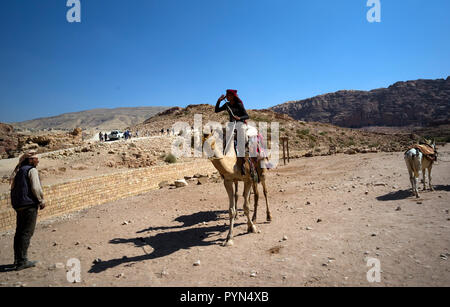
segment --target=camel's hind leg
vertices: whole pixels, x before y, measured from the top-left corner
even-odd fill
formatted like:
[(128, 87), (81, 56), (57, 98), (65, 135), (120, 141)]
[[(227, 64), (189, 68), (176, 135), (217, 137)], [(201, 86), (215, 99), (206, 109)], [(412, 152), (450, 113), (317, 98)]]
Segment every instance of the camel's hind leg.
[(252, 186), (252, 182), (250, 181), (246, 181), (248, 182), (244, 182), (244, 212), (247, 218), (248, 232), (251, 232), (256, 233), (257, 231), (257, 229), (250, 218), (249, 201), (250, 190)]
[(233, 245), (233, 238), (234, 220), (236, 213), (234, 198), (233, 183), (233, 181), (228, 180), (224, 179), (224, 185), (226, 189), (229, 199), (229, 215), (230, 223), (229, 230), (226, 241), (224, 242), (224, 246), (229, 246)]

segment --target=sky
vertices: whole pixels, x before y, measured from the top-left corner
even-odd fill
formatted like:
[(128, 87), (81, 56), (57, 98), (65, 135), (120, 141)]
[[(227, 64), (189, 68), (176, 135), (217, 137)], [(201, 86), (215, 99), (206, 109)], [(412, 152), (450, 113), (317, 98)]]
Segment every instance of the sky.
[(398, 81), (446, 78), (450, 75), (450, 0), (381, 0), (381, 22), (370, 23), (367, 19), (367, 0), (316, 0), (312, 1), (286, 0), (81, 0), (81, 22), (68, 23), (66, 15), (70, 8), (66, 6), (67, 0), (1, 0), (0, 5), (0, 122), (13, 122), (97, 108), (135, 107), (140, 106), (184, 106), (202, 103), (215, 104), (218, 97), (228, 89), (237, 89), (247, 109), (262, 109), (293, 100), (298, 100), (344, 89), (367, 90), (388, 86)]

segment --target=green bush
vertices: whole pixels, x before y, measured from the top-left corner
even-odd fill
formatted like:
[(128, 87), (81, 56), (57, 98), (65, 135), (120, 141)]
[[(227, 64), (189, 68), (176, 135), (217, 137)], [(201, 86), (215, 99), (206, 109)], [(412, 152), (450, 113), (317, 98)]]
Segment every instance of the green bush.
[(175, 163), (177, 162), (177, 158), (172, 154), (168, 154), (167, 156), (166, 154), (164, 161), (167, 163), (171, 163), (169, 164)]

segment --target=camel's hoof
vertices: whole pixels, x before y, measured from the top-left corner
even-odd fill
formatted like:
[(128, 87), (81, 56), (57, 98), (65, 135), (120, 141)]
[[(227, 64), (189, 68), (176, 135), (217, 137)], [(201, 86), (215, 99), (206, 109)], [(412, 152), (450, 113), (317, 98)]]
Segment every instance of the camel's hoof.
[(417, 194), (416, 193), (416, 198), (420, 198), (421, 197)]
[(257, 233), (257, 229), (255, 225), (251, 225), (253, 226), (248, 227), (248, 233)]
[(252, 218), (252, 222), (255, 223), (256, 223), (256, 216), (253, 216)]
[(268, 215), (266, 220), (267, 222), (271, 222), (272, 220), (272, 216), (270, 215)]
[(234, 242), (233, 240), (226, 240), (228, 241), (224, 242), (223, 246), (226, 247), (233, 246)]

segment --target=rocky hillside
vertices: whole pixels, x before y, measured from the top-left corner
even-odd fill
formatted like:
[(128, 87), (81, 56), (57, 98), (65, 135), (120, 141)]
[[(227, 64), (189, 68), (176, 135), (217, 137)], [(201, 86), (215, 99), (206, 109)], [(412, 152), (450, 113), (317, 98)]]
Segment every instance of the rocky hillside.
[[(411, 144), (419, 140), (420, 136), (412, 134), (393, 134), (377, 133), (346, 128), (339, 127), (323, 123), (307, 122), (296, 120), (285, 114), (281, 114), (270, 110), (248, 110), (250, 118), (257, 123), (260, 122), (266, 122), (270, 125), (271, 122), (279, 122), (280, 126), (280, 136), (288, 136), (290, 149), (294, 156), (305, 156), (326, 155), (334, 153), (349, 153), (385, 151), (401, 151)], [(193, 127), (194, 119), (194, 114), (202, 114), (203, 125), (210, 121), (218, 122), (223, 124), (228, 120), (228, 116), (226, 112), (214, 113), (214, 106), (202, 104), (203, 105), (191, 105), (185, 108), (176, 107), (161, 113), (150, 118), (143, 123), (130, 128), (141, 133), (155, 135), (159, 134), (161, 129), (171, 129), (173, 124), (177, 122), (186, 122)]]
[(142, 122), (146, 119), (164, 110), (169, 109), (166, 107), (137, 107), (133, 108), (98, 109), (96, 109), (64, 114), (52, 117), (40, 118), (11, 124), (18, 130), (41, 130), (45, 129), (68, 130), (72, 131), (75, 128), (80, 127), (84, 130), (96, 128), (103, 130), (122, 129), (128, 126), (137, 124)]
[(364, 91), (345, 90), (318, 96), (303, 100), (289, 102), (269, 108), (274, 111), (290, 115), (294, 119), (327, 123), (339, 126), (354, 128), (369, 126), (425, 126), (450, 123), (450, 76), (446, 79), (428, 80), (419, 80), (403, 82), (398, 82), (386, 88)]
[(18, 137), (17, 133), (14, 132), (14, 128), (11, 125), (0, 123), (0, 159), (8, 158), (14, 156), (13, 153), (17, 148), (18, 144)]
[(83, 144), (82, 128), (77, 128), (70, 132), (54, 133), (37, 133), (30, 135), (16, 132), (12, 125), (0, 123), (0, 159), (4, 159), (17, 157), (22, 153), (29, 150), (34, 150), (41, 153), (67, 148), (69, 148)]

